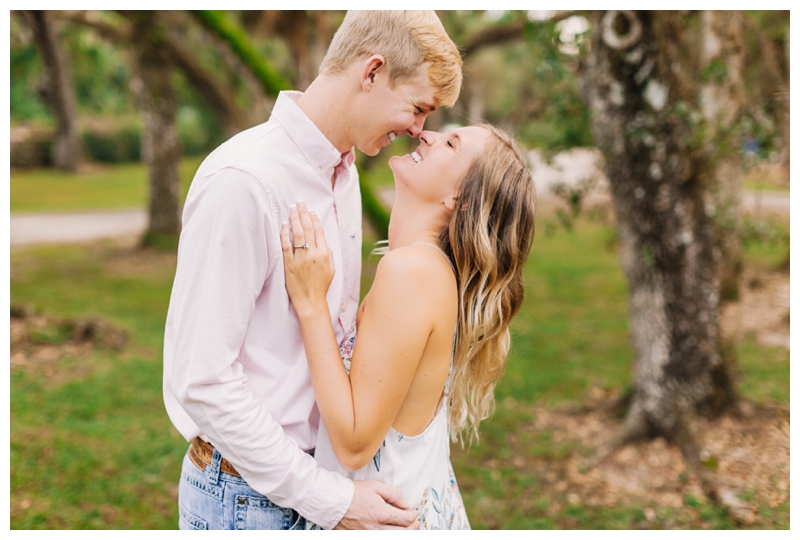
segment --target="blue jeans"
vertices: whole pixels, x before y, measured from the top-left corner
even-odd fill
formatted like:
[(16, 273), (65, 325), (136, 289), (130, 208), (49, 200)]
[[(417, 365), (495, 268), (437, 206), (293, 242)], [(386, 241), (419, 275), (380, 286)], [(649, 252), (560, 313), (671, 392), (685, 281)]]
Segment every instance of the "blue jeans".
[(240, 477), (228, 474), (220, 471), (221, 454), (214, 450), (211, 464), (202, 471), (192, 462), (187, 453), (183, 460), (178, 498), (179, 516), (179, 526), (180, 530), (205, 529), (230, 530), (292, 530), (305, 528), (305, 519), (292, 509), (279, 507), (263, 495), (255, 491)]

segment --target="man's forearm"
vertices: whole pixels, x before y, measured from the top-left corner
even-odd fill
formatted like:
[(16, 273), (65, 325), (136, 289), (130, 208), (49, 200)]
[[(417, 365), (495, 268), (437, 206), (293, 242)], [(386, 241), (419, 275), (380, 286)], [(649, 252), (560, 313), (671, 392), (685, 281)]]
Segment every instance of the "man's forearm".
[(205, 436), (227, 460), (231, 462), (250, 487), (268, 497), (277, 505), (295, 509), (306, 518), (329, 528), (336, 524), (344, 515), (350, 505), (353, 494), (352, 482), (332, 472), (323, 469), (287, 435), (279, 424), (248, 390), (246, 385), (236, 382), (224, 392), (240, 397), (242, 409), (223, 410), (213, 402), (214, 391), (209, 391), (210, 385), (190, 391), (183, 405)]

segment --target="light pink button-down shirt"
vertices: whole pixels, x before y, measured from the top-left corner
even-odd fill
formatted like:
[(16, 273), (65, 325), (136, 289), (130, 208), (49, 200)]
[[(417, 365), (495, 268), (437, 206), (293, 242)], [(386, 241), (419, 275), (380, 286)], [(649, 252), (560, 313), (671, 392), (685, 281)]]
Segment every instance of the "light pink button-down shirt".
[(361, 261), (361, 200), (352, 152), (343, 157), (295, 103), (300, 92), (282, 92), (268, 122), (238, 134), (210, 154), (197, 171), (185, 203), (176, 272), (166, 324), (164, 351), (164, 398), (171, 421), (188, 441), (199, 435), (213, 444), (236, 468), (251, 487), (279, 505), (292, 508), (322, 527), (332, 528), (348, 510), (354, 491), (353, 482), (318, 466), (307, 452), (315, 448), (319, 417), (310, 380), (299, 323), (286, 292), (279, 232), (281, 223), (288, 220), (289, 206), (301, 199), (320, 216), (334, 259), (336, 271), (327, 298), (336, 335), (340, 341), (354, 323), (359, 297)]

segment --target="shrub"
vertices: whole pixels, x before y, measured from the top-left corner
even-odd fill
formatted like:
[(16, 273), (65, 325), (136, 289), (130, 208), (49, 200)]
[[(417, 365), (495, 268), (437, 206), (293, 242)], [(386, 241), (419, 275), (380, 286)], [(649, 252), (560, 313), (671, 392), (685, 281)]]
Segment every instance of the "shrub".
[(85, 157), (90, 160), (103, 163), (113, 163), (137, 161), (141, 160), (141, 135), (139, 126), (129, 124), (113, 130), (96, 130), (88, 129), (82, 132), (84, 147)]

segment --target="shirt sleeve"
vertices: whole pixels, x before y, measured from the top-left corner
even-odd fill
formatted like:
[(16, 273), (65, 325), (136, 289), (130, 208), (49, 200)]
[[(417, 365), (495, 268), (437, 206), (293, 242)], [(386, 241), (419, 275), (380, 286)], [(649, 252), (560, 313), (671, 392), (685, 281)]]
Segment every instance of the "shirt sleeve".
[(352, 481), (321, 467), (288, 436), (251, 389), (238, 357), (258, 297), (268, 276), (270, 253), (275, 253), (277, 237), (266, 190), (257, 179), (245, 172), (228, 168), (216, 172), (210, 177), (198, 178), (186, 203), (170, 310), (173, 314), (174, 356), (170, 385), (180, 405), (207, 438), (235, 467), (250, 486), (280, 506), (293, 508), (306, 518), (326, 528), (331, 528), (339, 522), (349, 508), (354, 492)]

